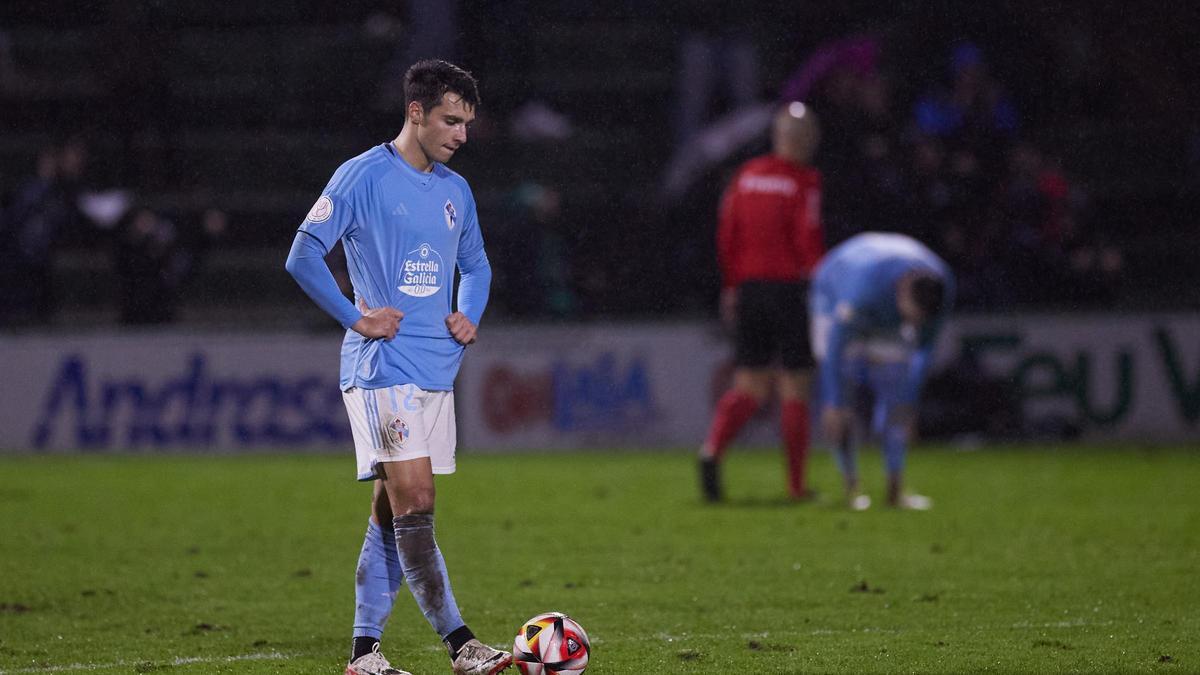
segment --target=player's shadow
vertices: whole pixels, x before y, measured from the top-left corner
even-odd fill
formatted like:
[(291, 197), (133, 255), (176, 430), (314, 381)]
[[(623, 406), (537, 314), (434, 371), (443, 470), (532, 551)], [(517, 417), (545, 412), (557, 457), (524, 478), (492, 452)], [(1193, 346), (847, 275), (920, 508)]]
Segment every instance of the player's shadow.
[(809, 498), (801, 500), (792, 499), (786, 495), (764, 496), (748, 496), (728, 498), (711, 506), (720, 507), (751, 510), (768, 509), (781, 509), (810, 508), (822, 506), (823, 501), (819, 493)]

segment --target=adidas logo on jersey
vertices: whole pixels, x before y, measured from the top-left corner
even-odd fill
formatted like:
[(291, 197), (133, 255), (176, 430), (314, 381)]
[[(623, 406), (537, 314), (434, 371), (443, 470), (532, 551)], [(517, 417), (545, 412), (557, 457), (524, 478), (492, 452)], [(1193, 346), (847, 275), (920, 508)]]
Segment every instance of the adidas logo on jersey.
[(392, 216), (407, 216), (408, 212), (406, 207), (404, 203), (400, 203), (392, 212)]

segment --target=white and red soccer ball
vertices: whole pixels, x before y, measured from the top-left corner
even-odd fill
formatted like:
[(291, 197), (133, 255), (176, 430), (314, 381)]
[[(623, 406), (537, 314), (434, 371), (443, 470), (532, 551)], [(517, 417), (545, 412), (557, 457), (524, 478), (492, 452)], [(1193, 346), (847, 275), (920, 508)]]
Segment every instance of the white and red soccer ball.
[(522, 675), (581, 675), (585, 670), (589, 660), (590, 644), (587, 634), (581, 626), (567, 615), (557, 612), (547, 612), (533, 617), (522, 626), (515, 639), (513, 651), (513, 661)]

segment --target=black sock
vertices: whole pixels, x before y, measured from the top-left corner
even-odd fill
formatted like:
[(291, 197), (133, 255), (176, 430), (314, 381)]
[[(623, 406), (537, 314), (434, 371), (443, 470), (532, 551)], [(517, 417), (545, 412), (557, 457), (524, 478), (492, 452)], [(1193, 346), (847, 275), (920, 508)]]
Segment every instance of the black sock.
[(701, 458), (700, 464), (702, 493), (705, 499), (710, 502), (720, 502), (722, 497), (721, 492), (720, 469), (718, 461), (711, 457)]
[(373, 651), (380, 642), (380, 640), (369, 636), (355, 636), (353, 639), (351, 661), (352, 662), (364, 655)]
[(451, 659), (456, 658), (463, 645), (475, 637), (471, 630), (465, 624), (446, 636), (443, 640), (450, 654)]

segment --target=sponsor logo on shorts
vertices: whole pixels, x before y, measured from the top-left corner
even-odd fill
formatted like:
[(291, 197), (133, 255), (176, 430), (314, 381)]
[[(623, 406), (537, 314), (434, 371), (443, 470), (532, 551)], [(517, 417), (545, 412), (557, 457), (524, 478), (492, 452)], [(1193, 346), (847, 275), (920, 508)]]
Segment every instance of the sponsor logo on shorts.
[(841, 301), (835, 307), (834, 312), (836, 317), (839, 322), (844, 323), (851, 321), (855, 315), (855, 308), (849, 302)]
[(392, 419), (387, 425), (387, 429), (389, 437), (394, 444), (402, 447), (409, 436), (410, 432), (408, 425), (398, 416)]

